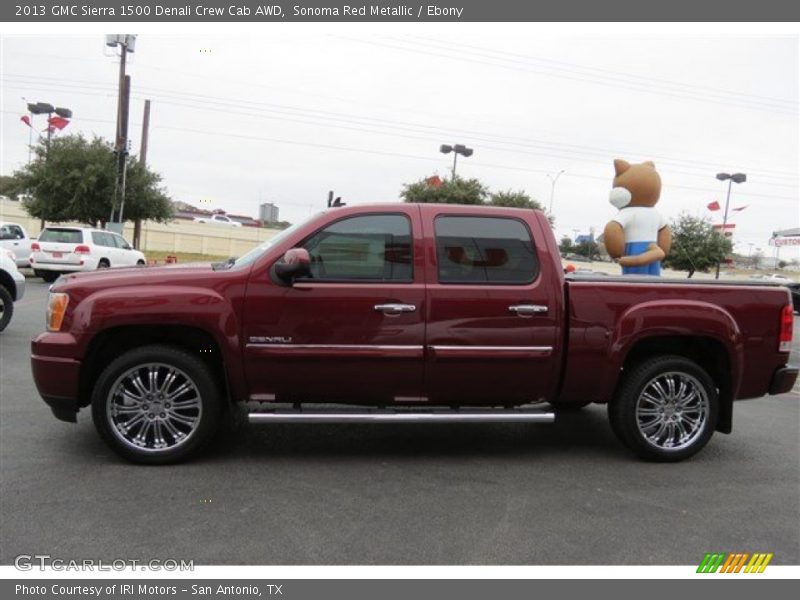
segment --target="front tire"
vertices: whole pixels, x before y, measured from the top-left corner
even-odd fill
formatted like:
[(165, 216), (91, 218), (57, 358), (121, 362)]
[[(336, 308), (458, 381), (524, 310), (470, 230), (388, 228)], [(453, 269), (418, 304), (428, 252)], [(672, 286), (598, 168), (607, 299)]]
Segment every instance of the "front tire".
[(608, 412), (613, 431), (624, 444), (642, 458), (660, 462), (673, 462), (685, 459), (695, 454), (705, 446), (713, 435), (717, 422), (719, 402), (715, 383), (704, 369), (691, 360), (678, 356), (663, 356), (648, 360), (636, 366), (625, 376), (617, 397), (609, 403)]
[(0, 285), (0, 333), (4, 330), (10, 322), (13, 315), (14, 309), (13, 299), (11, 294), (5, 286)]
[(165, 464), (180, 461), (195, 452), (213, 436), (220, 422), (221, 402), (219, 386), (209, 373), (208, 366), (195, 356), (175, 347), (154, 345), (135, 349), (124, 354), (107, 366), (98, 379), (92, 394), (92, 414), (94, 425), (105, 442), (118, 454), (131, 461), (146, 464)]

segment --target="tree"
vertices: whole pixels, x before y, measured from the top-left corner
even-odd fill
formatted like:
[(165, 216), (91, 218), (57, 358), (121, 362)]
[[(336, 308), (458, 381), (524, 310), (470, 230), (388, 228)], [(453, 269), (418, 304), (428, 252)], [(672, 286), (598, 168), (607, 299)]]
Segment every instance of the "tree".
[(425, 179), (409, 184), (404, 185), (400, 195), (405, 202), (433, 203), (461, 204), (476, 205), (484, 204), (488, 194), (488, 188), (477, 179), (466, 179), (457, 176), (453, 178), (442, 181), (434, 185)]
[(15, 177), (11, 176), (0, 176), (0, 195), (9, 197), (14, 199), (19, 192), (19, 183)]
[(544, 210), (544, 207), (536, 200), (531, 197), (522, 190), (518, 191), (507, 190), (494, 193), (491, 193), (489, 203), (494, 206), (499, 206), (515, 208), (532, 209)]
[[(50, 221), (75, 221), (91, 224), (104, 223), (109, 219), (115, 194), (116, 161), (111, 144), (98, 137), (88, 140), (80, 135), (71, 135), (52, 140), (48, 156), (43, 143), (35, 149), (36, 159), (14, 174), (20, 190), (25, 190), (29, 195), (22, 203), (31, 216)], [(161, 177), (140, 164), (133, 155), (128, 158), (124, 215), (125, 220), (145, 219), (167, 222), (172, 216), (172, 205), (164, 190), (160, 187)]]
[(570, 254), (575, 252), (575, 247), (572, 240), (567, 236), (563, 236), (559, 243), (559, 250), (562, 255)]
[(673, 236), (672, 247), (670, 252), (663, 261), (664, 266), (676, 270), (687, 271), (690, 279), (696, 271), (707, 272), (725, 259), (732, 251), (732, 242), (714, 230), (708, 219), (693, 216), (687, 213), (683, 213), (671, 222)]
[(590, 260), (595, 260), (599, 259), (601, 255), (599, 246), (595, 241), (589, 240), (584, 240), (573, 247), (574, 253), (580, 256), (582, 256)]

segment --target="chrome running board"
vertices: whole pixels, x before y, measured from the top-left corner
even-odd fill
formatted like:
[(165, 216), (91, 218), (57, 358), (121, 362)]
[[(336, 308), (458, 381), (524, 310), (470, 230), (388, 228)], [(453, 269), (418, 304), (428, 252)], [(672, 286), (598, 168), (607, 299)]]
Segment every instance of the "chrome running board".
[(456, 410), (440, 409), (414, 409), (410, 410), (393, 409), (320, 410), (316, 408), (312, 410), (294, 409), (290, 410), (270, 409), (260, 409), (249, 412), (248, 418), (251, 423), (429, 423), (468, 423), (472, 422), (491, 423), (554, 423), (555, 413), (540, 410), (522, 409), (460, 409)]

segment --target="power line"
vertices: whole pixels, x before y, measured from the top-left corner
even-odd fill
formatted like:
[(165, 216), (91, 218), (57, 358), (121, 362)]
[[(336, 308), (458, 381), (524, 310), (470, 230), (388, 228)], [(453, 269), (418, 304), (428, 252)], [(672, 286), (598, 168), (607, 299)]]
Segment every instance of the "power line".
[(744, 100), (732, 98), (724, 101), (705, 93), (688, 91), (683, 92), (664, 90), (653, 90), (651, 85), (638, 84), (633, 82), (613, 82), (607, 77), (594, 76), (587, 74), (567, 74), (562, 72), (542, 71), (541, 68), (513, 60), (471, 52), (472, 58), (464, 55), (462, 49), (455, 53), (446, 53), (455, 51), (440, 48), (438, 52), (427, 51), (419, 48), (342, 36), (333, 36), (353, 42), (430, 56), (508, 69), (516, 71), (531, 72), (586, 83), (592, 83), (637, 91), (692, 100), (702, 101), (780, 114), (795, 115), (797, 111), (784, 107), (779, 107), (755, 100)]
[[(499, 50), (451, 41), (444, 42), (431, 38), (415, 37), (414, 40), (423, 40), (433, 47), (443, 47), (448, 50), (448, 45), (478, 52), (509, 56), (530, 61), (548, 63), (558, 68), (568, 68), (583, 71), (588, 71), (590, 76), (597, 72), (608, 73), (612, 78), (616, 78), (655, 83), (680, 88), (696, 89), (718, 94), (722, 97), (726, 95), (739, 96), (746, 99), (751, 98), (755, 100), (778, 104), (786, 104), (788, 108), (796, 109), (798, 105), (797, 101), (758, 95), (708, 86), (693, 84), (648, 76), (630, 74), (592, 65), (590, 66)], [(394, 36), (393, 40), (402, 41), (402, 39)]]
[[(564, 155), (556, 158), (574, 158), (585, 162), (606, 163), (605, 157), (609, 153), (625, 154), (625, 151), (594, 148), (562, 143), (531, 140), (524, 138), (452, 129), (422, 124), (367, 117), (354, 117), (346, 114), (271, 103), (237, 101), (238, 104), (249, 105), (259, 113), (251, 113), (229, 108), (232, 99), (196, 94), (190, 95), (157, 88), (141, 87), (147, 95), (162, 94), (161, 102), (186, 107), (209, 110), (215, 110), (202, 105), (224, 108), (229, 113), (264, 118), (277, 118), (266, 116), (264, 112), (292, 116), (279, 120), (347, 129), (414, 139), (429, 139), (416, 136), (356, 127), (346, 127), (332, 123), (346, 123), (373, 126), (438, 135), (467, 135), (476, 140), (530, 148), (545, 149), (549, 153), (527, 152), (527, 154), (552, 157), (552, 152), (558, 152)], [(658, 159), (664, 164), (705, 171), (711, 168), (719, 168), (720, 163), (713, 164), (696, 161), (683, 161), (650, 154), (651, 158)], [(747, 168), (748, 172), (772, 179), (789, 179), (793, 176), (776, 174), (782, 172)], [(85, 86), (69, 82), (50, 84), (55, 87), (62, 86), (67, 88), (90, 89)], [(97, 82), (83, 82), (99, 92), (104, 84)], [(694, 177), (703, 177), (703, 173), (674, 170), (679, 173)], [(768, 186), (795, 187), (791, 184), (761, 182)], [(591, 160), (580, 155), (601, 156), (604, 160)], [(16, 78), (29, 76), (7, 75), (3, 78)], [(511, 151), (504, 148), (493, 147), (500, 151)], [(44, 78), (54, 81), (65, 81), (55, 78)], [(169, 102), (165, 97), (174, 99)], [(184, 103), (175, 102), (176, 98)], [(311, 122), (306, 119), (318, 119)]]

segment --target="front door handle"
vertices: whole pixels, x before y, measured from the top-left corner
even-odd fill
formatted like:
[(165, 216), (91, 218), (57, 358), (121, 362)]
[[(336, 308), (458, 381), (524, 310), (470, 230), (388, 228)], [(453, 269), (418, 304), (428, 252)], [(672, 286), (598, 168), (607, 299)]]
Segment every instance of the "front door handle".
[(374, 306), (374, 310), (388, 314), (398, 314), (402, 313), (413, 312), (416, 310), (416, 306), (411, 304), (393, 303), (388, 303), (384, 304), (379, 304)]
[(514, 312), (518, 315), (523, 316), (527, 316), (537, 314), (543, 314), (548, 312), (549, 308), (545, 305), (521, 304), (519, 305), (513, 305), (509, 306), (509, 311)]

